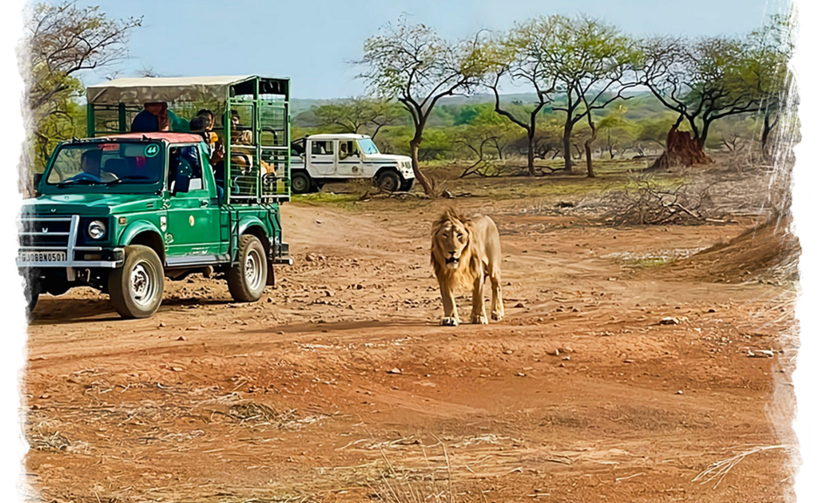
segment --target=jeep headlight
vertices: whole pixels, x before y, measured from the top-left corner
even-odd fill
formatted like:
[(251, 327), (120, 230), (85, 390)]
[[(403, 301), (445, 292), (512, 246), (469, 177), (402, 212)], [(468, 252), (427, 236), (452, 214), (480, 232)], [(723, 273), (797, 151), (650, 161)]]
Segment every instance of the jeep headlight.
[(90, 238), (96, 240), (100, 240), (104, 238), (106, 234), (106, 227), (105, 222), (99, 220), (95, 220), (89, 223), (87, 231)]

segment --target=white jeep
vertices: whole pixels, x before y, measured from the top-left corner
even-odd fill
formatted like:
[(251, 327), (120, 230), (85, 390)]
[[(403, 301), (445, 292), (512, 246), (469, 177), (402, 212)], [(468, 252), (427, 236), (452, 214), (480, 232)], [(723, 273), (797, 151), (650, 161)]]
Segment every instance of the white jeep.
[(409, 191), (413, 184), (414, 176), (410, 158), (406, 156), (382, 154), (369, 136), (358, 134), (314, 134), (293, 141), (291, 145), (291, 192), (302, 194), (319, 190), (325, 183), (346, 181), (359, 178), (372, 179), (383, 191)]

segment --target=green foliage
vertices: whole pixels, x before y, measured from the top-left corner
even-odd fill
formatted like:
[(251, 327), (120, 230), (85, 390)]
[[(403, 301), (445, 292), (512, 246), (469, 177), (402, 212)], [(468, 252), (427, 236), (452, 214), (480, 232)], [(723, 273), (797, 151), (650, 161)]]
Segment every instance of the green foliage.
[(23, 72), (26, 82), (27, 126), (29, 134), (29, 147), (25, 152), (26, 165), (29, 171), (42, 171), (51, 150), (58, 142), (84, 133), (84, 128), (77, 129), (78, 125), (85, 124), (75, 99), (82, 94), (83, 88), (76, 75), (91, 69), (100, 70), (126, 57), (126, 45), (130, 32), (141, 24), (141, 18), (132, 18), (121, 20), (110, 19), (96, 7), (80, 7), (73, 0), (56, 5), (41, 3), (34, 5), (27, 11), (25, 24), (26, 28), (22, 44), (26, 51), (27, 58), (23, 60)]
[(50, 154), (60, 142), (75, 137), (80, 138), (86, 136), (86, 108), (71, 100), (59, 105), (62, 110), (58, 113), (50, 113), (40, 121), (36, 133), (36, 140), (30, 145), (31, 149), (30, 154), (37, 162), (34, 168), (34, 172), (41, 172), (44, 168)]

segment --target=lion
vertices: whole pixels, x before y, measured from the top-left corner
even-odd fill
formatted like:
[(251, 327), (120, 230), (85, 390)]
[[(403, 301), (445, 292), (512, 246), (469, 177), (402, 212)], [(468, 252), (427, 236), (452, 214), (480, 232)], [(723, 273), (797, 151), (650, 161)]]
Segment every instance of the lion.
[(487, 216), (477, 215), (470, 218), (450, 207), (432, 226), (431, 263), (440, 286), (444, 312), (441, 325), (455, 326), (460, 323), (453, 291), (457, 287), (472, 286), (472, 303), (471, 322), (477, 324), (488, 324), (488, 319), (486, 315), (483, 290), (488, 277), (492, 288), (491, 318), (498, 322), (505, 316), (500, 283), (500, 268), (501, 254), (499, 233), (493, 220)]

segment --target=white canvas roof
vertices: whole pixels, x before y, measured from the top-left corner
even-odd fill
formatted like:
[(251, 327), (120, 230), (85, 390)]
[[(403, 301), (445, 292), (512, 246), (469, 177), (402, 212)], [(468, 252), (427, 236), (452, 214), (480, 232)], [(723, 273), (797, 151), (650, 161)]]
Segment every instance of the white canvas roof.
[(227, 96), (229, 86), (255, 77), (250, 75), (237, 76), (178, 77), (168, 78), (125, 78), (117, 79), (87, 87), (87, 98), (89, 103), (98, 104), (116, 104), (120, 103), (141, 104), (152, 102), (166, 102), (204, 100), (211, 99), (224, 100)]

